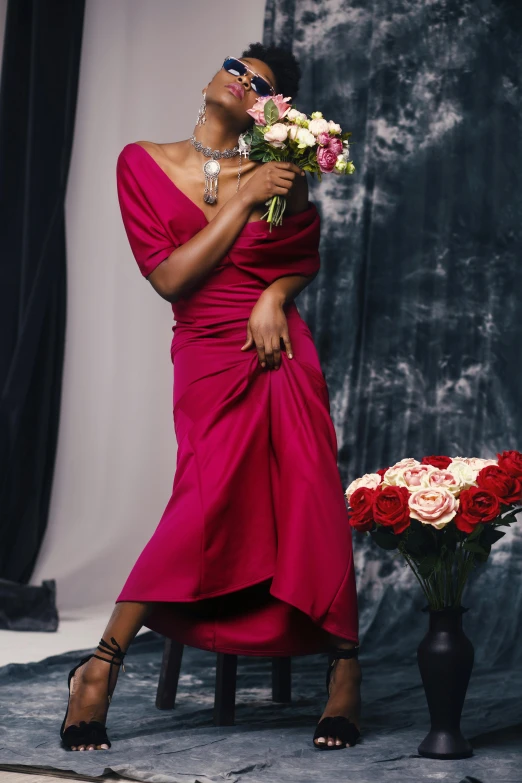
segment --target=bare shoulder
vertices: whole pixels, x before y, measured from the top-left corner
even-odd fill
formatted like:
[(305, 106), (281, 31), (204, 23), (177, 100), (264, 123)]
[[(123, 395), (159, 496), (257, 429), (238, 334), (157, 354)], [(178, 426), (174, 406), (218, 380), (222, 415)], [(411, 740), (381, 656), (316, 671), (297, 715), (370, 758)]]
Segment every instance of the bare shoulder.
[(143, 140), (133, 142), (143, 147), (152, 157), (158, 161), (169, 162), (175, 165), (181, 164), (186, 155), (188, 140), (184, 140), (167, 143), (159, 143)]

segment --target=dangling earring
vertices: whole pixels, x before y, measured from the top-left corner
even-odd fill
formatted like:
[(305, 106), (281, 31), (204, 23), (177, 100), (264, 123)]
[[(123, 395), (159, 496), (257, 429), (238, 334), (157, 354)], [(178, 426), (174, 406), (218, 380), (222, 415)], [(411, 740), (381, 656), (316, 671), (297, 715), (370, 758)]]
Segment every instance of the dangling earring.
[(205, 115), (206, 107), (206, 93), (203, 93), (203, 101), (200, 107), (199, 111), (196, 125), (198, 126), (203, 125), (206, 121), (206, 113)]

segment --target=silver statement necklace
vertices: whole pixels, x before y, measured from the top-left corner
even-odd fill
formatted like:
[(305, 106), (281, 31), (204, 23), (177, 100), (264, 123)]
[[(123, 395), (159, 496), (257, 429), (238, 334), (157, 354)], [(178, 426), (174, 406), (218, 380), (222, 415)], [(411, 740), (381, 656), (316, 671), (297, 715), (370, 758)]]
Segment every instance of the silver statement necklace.
[(241, 173), (241, 164), (242, 156), (248, 157), (249, 147), (245, 142), (242, 135), (239, 138), (238, 145), (232, 149), (228, 148), (222, 152), (218, 150), (212, 150), (208, 147), (204, 147), (202, 143), (196, 140), (195, 135), (191, 135), (190, 141), (195, 148), (209, 159), (203, 166), (203, 170), (205, 177), (205, 186), (203, 199), (205, 203), (213, 204), (217, 202), (218, 186), (218, 176), (221, 169), (218, 159), (225, 158), (231, 158), (240, 155), (240, 159), (236, 192), (239, 190), (239, 186)]

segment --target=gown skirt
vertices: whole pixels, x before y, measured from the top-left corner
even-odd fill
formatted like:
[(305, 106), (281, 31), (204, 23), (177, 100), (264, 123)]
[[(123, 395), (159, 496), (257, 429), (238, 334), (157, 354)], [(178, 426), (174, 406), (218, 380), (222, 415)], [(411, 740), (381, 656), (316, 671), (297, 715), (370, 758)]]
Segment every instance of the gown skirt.
[[(311, 201), (305, 211), (284, 218), (283, 225), (271, 230), (263, 219), (246, 223), (228, 253), (198, 287), (172, 305), (175, 319), (171, 351), (174, 375), (173, 416), (178, 448), (172, 492), (157, 527), (131, 571), (116, 601), (155, 602), (145, 626), (175, 640), (201, 649), (234, 654), (284, 656), (326, 652), (331, 645), (329, 633), (358, 642), (358, 617), (351, 535), (342, 483), (337, 464), (337, 439), (331, 416), (328, 390), (310, 330), (293, 302), (284, 306), (294, 355), (290, 360), (283, 349), (279, 370), (261, 368), (255, 347), (242, 352), (248, 318), (262, 291), (280, 276), (296, 274), (311, 275), (319, 269), (320, 218)], [(138, 143), (129, 143), (119, 154), (117, 165), (117, 190), (124, 226), (141, 274), (146, 278), (169, 254), (209, 224), (202, 210), (180, 190), (147, 151)]]

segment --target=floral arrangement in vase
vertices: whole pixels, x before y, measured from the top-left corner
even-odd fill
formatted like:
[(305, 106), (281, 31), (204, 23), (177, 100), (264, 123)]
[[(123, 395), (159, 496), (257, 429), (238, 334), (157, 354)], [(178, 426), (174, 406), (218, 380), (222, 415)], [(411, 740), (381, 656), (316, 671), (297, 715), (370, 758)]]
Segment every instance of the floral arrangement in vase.
[(461, 607), (462, 594), (468, 578), (475, 565), (488, 559), (492, 545), (506, 534), (500, 527), (508, 527), (515, 522), (517, 512), (522, 510), (522, 453), (512, 450), (497, 454), (497, 460), (472, 457), (424, 456), (420, 462), (412, 458), (405, 458), (391, 466), (355, 479), (346, 490), (349, 522), (354, 529), (368, 533), (376, 544), (386, 550), (398, 550), (415, 575), (432, 610)]
[[(356, 168), (350, 158), (349, 132), (343, 132), (339, 124), (325, 119), (320, 111), (313, 112), (310, 117), (299, 111), (289, 102), (291, 98), (280, 95), (259, 97), (253, 107), (246, 112), (254, 118), (254, 125), (241, 136), (241, 150), (248, 153), (250, 159), (266, 162), (273, 161), (290, 161), (314, 175), (321, 181), (322, 173), (333, 173), (339, 175), (353, 174)], [(266, 202), (268, 210), (263, 217), (270, 223), (270, 232), (273, 225), (281, 225), (286, 204), (286, 198), (276, 195)]]

